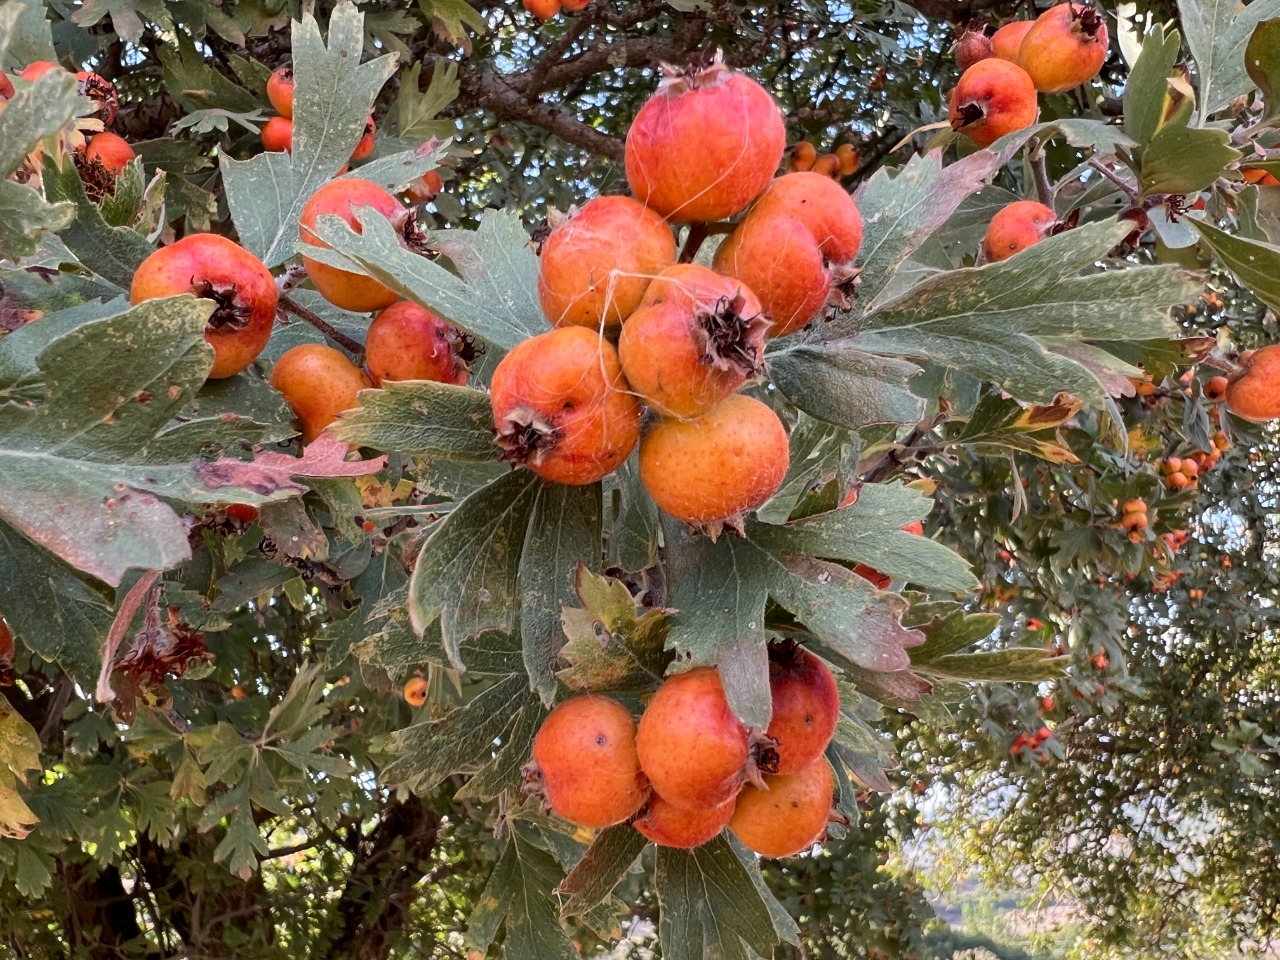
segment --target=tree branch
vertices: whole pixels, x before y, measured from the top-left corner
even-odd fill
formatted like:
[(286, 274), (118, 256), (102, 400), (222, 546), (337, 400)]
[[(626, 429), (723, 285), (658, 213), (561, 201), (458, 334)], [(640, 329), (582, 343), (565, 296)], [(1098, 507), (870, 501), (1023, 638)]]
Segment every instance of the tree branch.
[(577, 119), (570, 113), (557, 106), (527, 99), (512, 83), (511, 79), (501, 75), (473, 70), (468, 70), (459, 74), (463, 95), (474, 106), (488, 110), (506, 119), (529, 123), (547, 130), (569, 143), (597, 154), (621, 161), (624, 154), (624, 142), (622, 138), (603, 133)]

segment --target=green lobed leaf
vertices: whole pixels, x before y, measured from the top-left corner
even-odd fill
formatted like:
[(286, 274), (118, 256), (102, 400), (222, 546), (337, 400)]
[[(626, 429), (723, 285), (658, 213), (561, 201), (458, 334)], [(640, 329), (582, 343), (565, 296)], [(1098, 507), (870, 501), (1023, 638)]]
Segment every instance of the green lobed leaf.
[(908, 381), (921, 370), (910, 362), (863, 352), (848, 342), (838, 341), (820, 346), (797, 344), (769, 356), (768, 367), (772, 380), (789, 400), (812, 417), (853, 430), (880, 423), (914, 423), (924, 412), (924, 401), (910, 392)]
[(18, 783), (29, 784), (28, 772), (41, 770), (40, 754), (41, 746), (39, 738), (33, 727), (16, 712), (5, 697), (0, 696), (0, 837), (20, 840), (28, 835), (39, 819), (29, 808), (18, 790)]
[(693, 850), (659, 848), (656, 859), (655, 884), (660, 910), (659, 931), (665, 960), (750, 960), (771, 956), (778, 938), (773, 917), (753, 879), (723, 836)]
[(1068, 658), (1060, 657), (1056, 658), (1043, 648), (1027, 648), (1009, 647), (1001, 650), (966, 654), (949, 654), (915, 666), (919, 673), (948, 679), (990, 682), (1032, 682), (1053, 679), (1064, 674)]
[(69, 203), (48, 204), (31, 186), (0, 179), (0, 259), (19, 260), (32, 254), (37, 248), (43, 234), (64, 230), (75, 217), (75, 206)]
[(1128, 76), (1123, 97), (1125, 134), (1140, 144), (1147, 144), (1160, 128), (1164, 119), (1166, 96), (1169, 90), (1168, 78), (1172, 75), (1181, 50), (1181, 36), (1174, 24), (1153, 25), (1148, 31), (1144, 40), (1141, 53)]
[(565, 876), (555, 858), (536, 843), (534, 829), (518, 821), (513, 821), (506, 845), (467, 924), (467, 943), (485, 953), (500, 928), (506, 928), (499, 956), (507, 960), (577, 960), (579, 954), (560, 925), (556, 903), (551, 892)]
[(957, 603), (926, 603), (913, 606), (903, 622), (918, 629), (925, 635), (925, 643), (910, 651), (912, 664), (922, 664), (962, 650), (989, 637), (1000, 624), (1000, 616), (995, 614), (969, 614)]
[(660, 531), (660, 520), (657, 507), (641, 483), (638, 468), (638, 454), (634, 454), (605, 481), (605, 514), (608, 530), (606, 547), (608, 564), (633, 573), (649, 569), (657, 560)]
[(1075, 276), (1105, 256), (1128, 232), (1126, 224), (1110, 221), (1082, 226), (1047, 239), (1002, 262), (948, 272), (918, 285), (906, 294), (864, 318), (864, 330), (848, 342), (859, 348), (882, 355), (923, 358), (997, 383), (1017, 398), (1048, 404), (1061, 390), (1100, 404), (1105, 398), (1096, 377), (1079, 363), (1051, 353), (1034, 339), (1043, 336), (1089, 339), (1158, 339), (1168, 337), (1174, 329), (1168, 315), (1170, 306), (1191, 300), (1198, 288), (1171, 267), (1144, 267)]
[(1280, 17), (1259, 22), (1249, 38), (1245, 51), (1245, 63), (1246, 71), (1263, 95), (1264, 108), (1263, 119), (1272, 120), (1280, 115)]
[[(962, 427), (947, 443), (967, 445), (978, 453), (999, 455), (1010, 448), (1056, 463), (1079, 463), (1078, 458), (1057, 437), (1057, 428), (1078, 412), (1080, 404), (1064, 397), (1051, 406), (1027, 408), (1015, 401), (993, 393), (984, 396)], [(1109, 356), (1099, 350), (1101, 356)]]
[(483, 14), (465, 0), (417, 0), (424, 13), (437, 22), (451, 42), (460, 47), (465, 47), (469, 42), (465, 27), (478, 34), (486, 33), (487, 24)]
[(519, 604), (518, 571), (530, 515), (542, 480), (528, 470), (515, 470), (497, 479), (459, 503), (436, 527), (419, 553), (410, 582), (409, 609), (414, 629), (420, 633), (439, 617), (444, 645), (455, 668), (465, 669), (460, 659), (460, 644), (467, 638), (491, 629), (507, 633), (516, 630)]
[(765, 523), (783, 523), (792, 515), (797, 506), (811, 494), (841, 476), (851, 476), (855, 469), (860, 443), (859, 435), (800, 412), (796, 426), (790, 436), (790, 460), (787, 474), (777, 493), (756, 511), (756, 516)]
[(420, 723), (392, 733), (389, 746), (396, 757), (382, 772), (383, 782), (406, 785), (419, 793), (432, 789), (453, 773), (474, 771), (489, 761), (494, 742), (507, 732), (523, 703), (535, 699), (529, 692), (527, 678), (521, 674), (511, 674), (501, 678), (478, 694), (466, 704), (451, 711), (440, 719)]
[(1248, 92), (1251, 82), (1246, 70), (1245, 46), (1258, 23), (1280, 16), (1280, 0), (1258, 0), (1243, 6), (1236, 0), (1179, 0), (1178, 7), (1189, 47), (1196, 64), (1199, 83), (1199, 97), (1202, 105), (1200, 122), (1203, 126), (1210, 115), (1226, 106), (1235, 98)]
[(53, 136), (72, 124), (82, 104), (74, 78), (68, 72), (51, 69), (31, 83), (17, 90), (0, 113), (0, 176), (7, 177), (14, 173), (41, 141)]
[(1280, 246), (1274, 245), (1229, 234), (1204, 220), (1190, 217), (1186, 219), (1199, 234), (1202, 242), (1224, 266), (1255, 295), (1273, 309), (1280, 310)]
[(493, 438), (493, 417), (487, 392), (464, 387), (426, 381), (386, 381), (381, 390), (363, 390), (359, 396), (359, 406), (343, 414), (332, 428), (337, 436), (359, 446), (414, 455), (471, 461), (495, 460), (500, 452)]
[(332, 248), (328, 250), (307, 245), (300, 248), (308, 257), (349, 270), (367, 273), (404, 297), (448, 319), (463, 330), (503, 350), (550, 329), (536, 298), (538, 264), (523, 227), (514, 212), (489, 210), (475, 233), (459, 230), (431, 235), (430, 242), (452, 260), (460, 276), (402, 246), (389, 221), (371, 211), (358, 211), (363, 232), (356, 234), (338, 217), (320, 217), (315, 234)]
[(968, 196), (976, 192), (1011, 159), (1036, 129), (1032, 127), (1008, 138), (996, 149), (979, 151), (944, 167), (941, 150), (913, 157), (901, 168), (882, 167), (861, 185), (854, 196), (865, 227), (858, 261), (861, 268), (857, 311), (848, 321), (835, 320), (833, 330), (848, 333), (862, 313), (875, 309), (882, 293), (898, 270), (935, 230), (942, 226)]
[(601, 489), (599, 483), (582, 486), (546, 483), (537, 492), (519, 562), (520, 624), (525, 666), (531, 686), (548, 706), (554, 702), (557, 684), (554, 670), (565, 636), (561, 623), (561, 606), (573, 601), (582, 566), (597, 566), (601, 558)]
[(892, 577), (943, 590), (970, 591), (978, 585), (964, 560), (957, 554), (927, 538), (906, 533), (901, 528), (928, 515), (933, 503), (917, 490), (896, 484), (863, 484), (854, 503), (837, 510), (781, 525), (748, 523), (748, 537), (763, 548), (785, 555), (809, 556), (868, 565)]
[(53, 45), (50, 25), (46, 17), (45, 4), (39, 0), (13, 0), (0, 6), (0, 69), (10, 71), (38, 60), (56, 60), (57, 54)]
[(569, 665), (556, 674), (572, 691), (603, 691), (654, 688), (661, 680), (664, 670), (664, 643), (668, 629), (670, 612), (663, 610), (638, 611), (635, 599), (625, 584), (618, 580), (596, 574), (580, 564), (577, 569), (576, 594), (581, 606), (564, 605), (559, 624), (567, 641), (558, 653)]
[(556, 893), (567, 898), (559, 909), (562, 916), (582, 915), (607, 899), (614, 889), (626, 876), (648, 841), (628, 824), (621, 824), (605, 829), (599, 833), (582, 857), (556, 889)]
[(128, 227), (111, 225), (106, 222), (99, 207), (88, 198), (75, 165), (67, 162), (60, 170), (52, 157), (46, 158), (42, 176), (46, 197), (52, 201), (73, 203), (77, 212), (76, 218), (59, 236), (83, 266), (125, 291), (129, 290), (138, 266), (155, 250), (147, 239)]
[(457, 77), (458, 64), (451, 60), (438, 58), (433, 66), (426, 91), (420, 90), (422, 62), (415, 63), (401, 76), (399, 93), (390, 115), (392, 130), (401, 138), (446, 138), (455, 131), (455, 121), (438, 119), (440, 113), (456, 99), (461, 87)]
[(292, 48), (296, 78), (292, 154), (264, 152), (241, 162), (221, 153), (220, 162), (228, 206), (242, 244), (272, 268), (290, 258), (298, 241), (298, 222), (304, 203), (344, 165), (362, 134), (377, 93), (394, 71), (397, 57), (393, 53), (362, 64), (363, 16), (354, 4), (341, 4), (335, 8), (329, 22), (328, 46), (323, 42), (315, 18), (309, 13), (292, 26)]
[(1241, 153), (1230, 145), (1230, 135), (1226, 130), (1188, 127), (1170, 124), (1162, 128), (1142, 151), (1140, 165), (1141, 198), (1162, 194), (1182, 195), (1196, 193), (1210, 186)]
[(531, 755), (534, 740), (548, 713), (538, 697), (529, 694), (518, 708), (512, 726), (502, 738), (501, 745), (495, 748), (493, 758), (472, 776), (454, 796), (459, 800), (469, 799), (491, 800), (506, 791), (519, 789), (523, 782), (523, 770)]

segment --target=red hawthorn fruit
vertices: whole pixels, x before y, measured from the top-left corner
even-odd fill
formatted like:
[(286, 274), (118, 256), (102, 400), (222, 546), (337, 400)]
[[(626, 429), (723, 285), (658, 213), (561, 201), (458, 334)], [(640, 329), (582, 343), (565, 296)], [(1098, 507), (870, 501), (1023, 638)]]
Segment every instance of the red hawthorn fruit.
[(1203, 392), (1206, 400), (1216, 403), (1224, 401), (1229, 382), (1227, 377), (1219, 375), (1211, 378), (1204, 385)]
[(113, 176), (118, 176), (123, 170), (136, 156), (135, 151), (125, 139), (113, 133), (105, 131), (92, 136), (85, 148), (84, 155), (86, 162), (99, 164)]
[(379, 312), (366, 332), (365, 349), (366, 368), (375, 386), (380, 386), (384, 380), (424, 380), (465, 385), (468, 375), (468, 366), (455, 354), (454, 345), (460, 335), (451, 325), (433, 313), (410, 301), (401, 301)]
[(562, 5), (561, 0), (523, 0), (523, 4), (526, 10), (541, 20), (547, 20), (559, 13)]
[(833, 153), (819, 155), (811, 169), (813, 173), (832, 180), (838, 179), (841, 174), (841, 165), (838, 156)]
[(31, 63), (18, 72), (18, 75), (29, 82), (33, 82), (45, 73), (52, 69), (61, 69), (60, 65), (51, 61), (43, 60), (39, 60)]
[(714, 260), (716, 270), (741, 281), (753, 290), (761, 290), (760, 302), (768, 322), (768, 337), (781, 337), (800, 330), (822, 315), (830, 293), (831, 278), (824, 264), (822, 254), (812, 234), (800, 220), (785, 213), (749, 214), (717, 249)]
[(422, 203), (433, 199), (443, 191), (444, 183), (441, 175), (438, 170), (430, 170), (410, 183), (405, 192), (405, 197), (414, 203)]
[(636, 746), (640, 764), (658, 796), (679, 809), (704, 811), (730, 802), (742, 786), (750, 753), (748, 731), (733, 713), (725, 698), (719, 675), (714, 668), (702, 667), (666, 679), (648, 704), (638, 727)]
[(291, 120), (282, 116), (269, 118), (261, 130), (261, 140), (265, 150), (271, 152), (291, 152), (292, 142), (292, 124)]
[[(628, 383), (650, 406), (666, 416), (687, 418), (701, 416), (740, 387), (762, 369), (767, 321), (753, 292), (738, 282), (712, 274), (715, 279), (707, 285), (718, 289), (714, 296), (668, 299), (640, 308), (624, 323), (618, 346), (620, 365)], [(706, 269), (676, 267), (671, 270), (686, 274)]]
[[(378, 185), (358, 178), (344, 178), (331, 181), (318, 189), (304, 205), (300, 219), (300, 234), (305, 243), (327, 247), (313, 232), (318, 218), (325, 215), (338, 215), (358, 233), (362, 231), (353, 210), (369, 205), (399, 228), (404, 224), (408, 212), (399, 200)], [(385, 308), (400, 299), (399, 295), (371, 277), (327, 265), (303, 255), (302, 260), (309, 276), (316, 288), (328, 301), (341, 308), (358, 312), (363, 312)]]
[(779, 165), (786, 146), (784, 119), (772, 96), (756, 82), (730, 70), (718, 59), (709, 66), (696, 65), (682, 71), (668, 70), (658, 92), (641, 107), (627, 135), (625, 153), (626, 176), (636, 199), (674, 221), (712, 221), (732, 216), (746, 207), (768, 184)]
[(991, 38), (993, 56), (1002, 60), (1017, 64), (1020, 47), (1027, 33), (1035, 24), (1034, 20), (1013, 21), (998, 29)]
[(628, 389), (614, 347), (593, 330), (574, 326), (559, 328), (520, 343), (501, 359), (492, 377), (490, 393), (498, 444), (503, 448), (502, 458), (522, 465), (548, 480), (573, 485), (593, 484), (619, 467), (634, 447), (640, 431), (641, 405)]
[(638, 308), (652, 277), (675, 263), (677, 254), (673, 231), (657, 213), (631, 198), (602, 195), (573, 210), (551, 232), (543, 246), (539, 261), (538, 293), (543, 312), (556, 327), (570, 324), (596, 328), (615, 329)]
[(1107, 56), (1109, 40), (1108, 31), (1102, 16), (1094, 7), (1081, 3), (1069, 2), (1056, 5), (1040, 15), (1026, 34), (1019, 49), (1018, 63), (1029, 75), (1036, 89), (1042, 92), (1064, 92), (1090, 80), (1098, 74)]
[(745, 846), (764, 857), (777, 858), (792, 856), (805, 850), (823, 837), (830, 815), (834, 793), (834, 778), (826, 759), (820, 759), (802, 771), (787, 775), (765, 775), (766, 790), (749, 784), (741, 791), (729, 829)]
[(766, 734), (775, 740), (778, 759), (776, 774), (797, 773), (813, 764), (822, 756), (835, 731), (839, 717), (839, 694), (835, 679), (830, 670), (818, 657), (793, 642), (769, 645), (769, 660), (772, 718)]
[(961, 70), (966, 70), (974, 64), (993, 55), (993, 44), (982, 29), (966, 28), (954, 45), (954, 49), (956, 61)]
[(260, 513), (259, 508), (250, 504), (233, 504), (226, 505), (225, 512), (228, 518), (234, 520), (247, 526), (256, 521), (259, 517)]
[(1280, 418), (1280, 345), (1267, 345), (1241, 357), (1242, 370), (1231, 377), (1226, 390), (1226, 406), (1232, 414), (1257, 423)]
[(364, 159), (371, 155), (374, 149), (376, 141), (376, 125), (374, 117), (370, 116), (366, 122), (364, 131), (351, 156), (351, 162)]
[(266, 87), (266, 92), (269, 102), (281, 117), (291, 120), (293, 116), (293, 104), (295, 80), (292, 65), (287, 65), (277, 68), (269, 77)]
[(994, 215), (986, 230), (983, 241), (983, 249), (987, 260), (993, 262), (1002, 261), (1039, 242), (1049, 235), (1057, 221), (1056, 213), (1046, 205), (1030, 200), (1020, 200), (1006, 205)]
[[(872, 583), (879, 590), (886, 590), (891, 582), (891, 577), (866, 564), (857, 564), (852, 571)], [(921, 537), (924, 533), (922, 521), (915, 521), (903, 527), (904, 531)]]
[(134, 274), (130, 291), (131, 302), (135, 305), (147, 300), (189, 293), (211, 300), (217, 305), (207, 324), (204, 336), (216, 352), (209, 376), (212, 380), (228, 377), (245, 370), (261, 353), (271, 335), (278, 302), (277, 288), (270, 272), (256, 257), (229, 239), (209, 232), (191, 235), (159, 249), (146, 258)]
[(622, 822), (637, 812), (649, 795), (648, 785), (640, 768), (636, 742), (636, 726), (629, 711), (617, 701), (598, 695), (579, 695), (561, 703), (545, 719), (534, 740), (533, 759), (540, 773), (547, 802), (556, 813), (564, 819), (583, 827), (601, 828)]
[[(1267, 170), (1255, 167), (1244, 166), (1239, 168), (1241, 174), (1245, 182), (1264, 187), (1280, 185), (1280, 180)], [(1200, 210), (1204, 207), (1202, 196), (1200, 200)], [(1194, 205), (1191, 209), (1195, 209)]]
[(13, 97), (15, 93), (15, 89), (8, 75), (0, 71), (0, 101), (6, 101)]
[(289, 348), (277, 361), (271, 373), (269, 383), (283, 395), (301, 421), (303, 441), (309, 444), (344, 411), (358, 406), (357, 393), (373, 386), (367, 376), (341, 352), (327, 345), (308, 343)]
[(685, 849), (698, 847), (719, 835), (732, 817), (737, 800), (733, 797), (720, 806), (703, 809), (682, 809), (667, 802), (655, 793), (651, 795), (649, 803), (631, 825), (647, 839), (661, 846)]
[(639, 463), (642, 482), (657, 505), (674, 518), (717, 534), (724, 525), (740, 526), (742, 516), (763, 504), (780, 488), (789, 464), (789, 443), (786, 430), (776, 413), (767, 404), (737, 393), (720, 402), (703, 416), (690, 420), (661, 419), (647, 430), (640, 444)]
[(839, 162), (839, 171), (841, 176), (851, 176), (856, 172), (859, 166), (860, 158), (856, 147), (850, 143), (843, 143), (838, 146), (835, 153)]
[(808, 141), (800, 141), (791, 148), (791, 157), (789, 166), (791, 171), (811, 171), (818, 157), (814, 144)]
[(418, 708), (422, 707), (426, 702), (429, 686), (425, 678), (419, 677), (412, 677), (405, 683), (402, 693), (404, 699), (411, 707)]
[(1054, 698), (1050, 696), (1047, 696), (1041, 699), (1040, 704), (1042, 711), (1046, 713), (1050, 713), (1054, 711), (1056, 704)]
[(1004, 135), (1025, 128), (1035, 122), (1038, 107), (1035, 87), (1027, 73), (1019, 65), (997, 58), (990, 58), (979, 62), (965, 71), (952, 94), (949, 109), (949, 119), (953, 130), (963, 134), (980, 147), (987, 147)]
[(862, 241), (863, 225), (853, 198), (844, 188), (829, 178), (813, 172), (788, 173), (773, 180), (751, 209), (749, 216), (762, 216), (772, 213), (781, 213), (797, 219), (807, 227), (827, 261), (833, 264), (848, 264), (856, 258)]

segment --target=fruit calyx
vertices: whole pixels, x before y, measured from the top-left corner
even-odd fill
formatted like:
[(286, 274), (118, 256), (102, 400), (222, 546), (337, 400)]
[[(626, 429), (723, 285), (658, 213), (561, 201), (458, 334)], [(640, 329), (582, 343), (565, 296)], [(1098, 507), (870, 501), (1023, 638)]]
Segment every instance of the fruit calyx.
[(244, 329), (248, 324), (252, 315), (252, 309), (238, 294), (238, 289), (236, 283), (219, 283), (192, 278), (192, 291), (199, 297), (213, 301), (217, 306), (207, 322), (206, 329), (220, 331), (231, 331)]
[(499, 459), (519, 465), (530, 464), (537, 466), (552, 451), (563, 437), (563, 433), (551, 423), (529, 407), (521, 405), (515, 408), (505, 417), (500, 427), (496, 429), (496, 441), (502, 449)]
[(687, 65), (682, 67), (666, 63), (661, 64), (662, 78), (658, 90), (674, 95), (701, 88), (714, 86), (720, 82), (728, 68), (724, 61), (722, 52), (717, 50), (713, 53), (702, 53), (691, 56)]
[(90, 159), (82, 148), (74, 153), (73, 159), (82, 181), (86, 196), (95, 204), (99, 204), (108, 196), (114, 196), (117, 176), (98, 158)]
[(399, 227), (399, 232), (403, 241), (408, 248), (419, 254), (427, 254), (437, 252), (431, 244), (427, 232), (422, 228), (416, 211), (411, 208), (406, 210)]
[(971, 101), (958, 106), (957, 115), (950, 121), (952, 129), (958, 132), (964, 128), (977, 123), (984, 119), (986, 115), (986, 110), (979, 101)]
[(777, 749), (778, 741), (764, 732), (751, 734), (749, 746), (750, 752), (744, 773), (748, 781), (760, 789), (767, 789), (763, 776), (776, 774), (779, 768), (780, 756)]
[(95, 102), (99, 107), (90, 116), (102, 120), (104, 124), (109, 124), (116, 114), (119, 102), (118, 95), (114, 86), (104, 78), (95, 73), (89, 73), (78, 85), (79, 93)]
[(760, 311), (750, 316), (745, 316), (746, 298), (739, 292), (731, 297), (722, 297), (708, 308), (699, 308), (695, 316), (697, 336), (704, 360), (717, 370), (742, 373), (749, 377), (758, 374), (763, 366), (763, 333), (769, 326), (769, 320)]
[(1106, 25), (1102, 17), (1090, 4), (1080, 4), (1078, 12), (1076, 4), (1072, 3), (1068, 5), (1071, 11), (1073, 20), (1079, 25), (1079, 30), (1089, 41), (1097, 42), (1099, 31)]

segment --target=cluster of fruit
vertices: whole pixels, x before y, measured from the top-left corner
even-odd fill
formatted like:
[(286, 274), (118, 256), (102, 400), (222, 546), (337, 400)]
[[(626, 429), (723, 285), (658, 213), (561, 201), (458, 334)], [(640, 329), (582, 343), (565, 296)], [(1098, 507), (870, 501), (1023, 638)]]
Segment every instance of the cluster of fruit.
[[(114, 85), (104, 77), (90, 71), (79, 71), (73, 74), (77, 81), (79, 93), (94, 105), (89, 117), (100, 121), (104, 129), (85, 138), (78, 131), (72, 142), (75, 149), (75, 158), (91, 196), (98, 196), (112, 191), (115, 179), (136, 154), (130, 144), (122, 137), (108, 130), (116, 119), (119, 101)], [(59, 64), (44, 60), (32, 62), (18, 72), (18, 76), (30, 83), (51, 70), (64, 70)], [(12, 79), (0, 72), (0, 111), (15, 92)]]
[(549, 807), (565, 820), (592, 829), (628, 822), (646, 838), (660, 845), (689, 849), (708, 842), (727, 826), (745, 846), (767, 857), (785, 857), (804, 851), (821, 838), (832, 815), (834, 784), (832, 769), (823, 755), (839, 720), (839, 695), (833, 675), (821, 660), (794, 643), (772, 644), (769, 654), (773, 717), (765, 735), (754, 740), (727, 704), (718, 672), (713, 668), (700, 667), (666, 679), (645, 708), (637, 728), (629, 709), (614, 699), (594, 694), (576, 696), (558, 705), (547, 717), (534, 740), (532, 763), (525, 769), (531, 791), (540, 791)]
[(1122, 517), (1118, 525), (1121, 529), (1125, 530), (1129, 540), (1134, 543), (1142, 542), (1145, 538), (1144, 531), (1149, 527), (1148, 508), (1146, 502), (1141, 499), (1132, 499), (1124, 502)]
[[(266, 90), (269, 101), (278, 114), (267, 121), (261, 131), (261, 138), (264, 149), (270, 152), (292, 152), (293, 106), (295, 83), (292, 65), (286, 65), (276, 69), (268, 79)], [(346, 173), (350, 163), (364, 159), (373, 152), (376, 138), (376, 123), (372, 114), (366, 122), (365, 129), (352, 154), (348, 163), (343, 165), (335, 175)]]
[(988, 146), (1004, 135), (1034, 124), (1038, 111), (1037, 92), (1056, 93), (1070, 90), (1098, 75), (1107, 56), (1109, 35), (1101, 14), (1089, 4), (1070, 2), (1051, 7), (1036, 19), (1007, 24), (988, 39), (980, 29), (967, 31), (956, 44), (956, 59), (964, 71), (949, 100), (949, 120), (952, 128), (979, 146)]
[(547, 20), (557, 15), (563, 9), (574, 11), (581, 11), (589, 5), (590, 0), (523, 0), (523, 4), (526, 10), (540, 20)]
[(1038, 762), (1042, 762), (1048, 759), (1048, 752), (1043, 750), (1043, 744), (1052, 737), (1052, 731), (1047, 727), (1042, 727), (1030, 734), (1023, 732), (1018, 734), (1011, 745), (1009, 751), (1012, 756), (1016, 757), (1023, 753)]
[(849, 143), (840, 144), (833, 153), (819, 154), (811, 141), (799, 141), (790, 150), (789, 168), (791, 172), (805, 172), (810, 171), (836, 179), (852, 176), (859, 168), (859, 155), (855, 146)]
[[(556, 329), (518, 344), (498, 364), (491, 383), (492, 410), (503, 457), (557, 483), (593, 484), (622, 465), (638, 441), (641, 479), (657, 504), (676, 519), (713, 531), (735, 523), (774, 494), (788, 469), (787, 430), (769, 405), (737, 392), (760, 375), (766, 339), (791, 334), (817, 319), (839, 291), (861, 244), (862, 223), (851, 196), (830, 178), (807, 171), (774, 177), (785, 148), (784, 121), (772, 97), (759, 84), (716, 61), (680, 71), (668, 67), (660, 90), (640, 109), (626, 139), (626, 174), (635, 199), (604, 195), (551, 220), (540, 254), (538, 292), (543, 310)], [(689, 235), (700, 242), (710, 221), (723, 221), (747, 210), (715, 252), (712, 267), (678, 261), (673, 223), (692, 222)], [(644, 404), (656, 415), (640, 439)]]
[[(367, 330), (365, 348), (367, 375), (341, 351), (322, 344), (303, 344), (286, 351), (274, 366), (270, 381), (285, 397), (301, 421), (304, 440), (309, 443), (344, 410), (357, 406), (356, 393), (387, 380), (430, 380), (460, 384), (467, 382), (469, 343), (461, 333), (429, 311), (403, 300), (376, 280), (303, 257), (304, 267), (318, 291), (337, 306), (358, 312), (379, 311)], [(130, 289), (132, 303), (191, 292), (216, 304), (204, 335), (216, 352), (210, 378), (230, 377), (247, 368), (261, 353), (270, 337), (279, 301), (276, 280), (260, 260), (228, 238), (204, 232), (187, 236), (154, 252), (139, 266)], [(323, 245), (312, 231), (320, 215), (336, 215), (359, 231), (353, 209), (371, 205), (403, 230), (412, 233), (413, 215), (398, 198), (369, 181), (345, 177), (325, 184), (309, 199), (301, 214), (302, 235), (310, 242)]]

